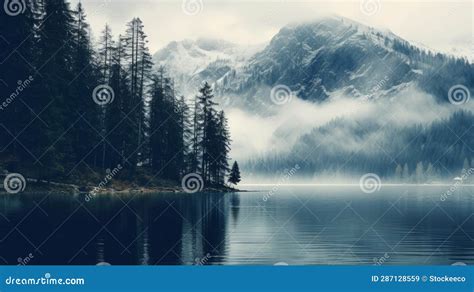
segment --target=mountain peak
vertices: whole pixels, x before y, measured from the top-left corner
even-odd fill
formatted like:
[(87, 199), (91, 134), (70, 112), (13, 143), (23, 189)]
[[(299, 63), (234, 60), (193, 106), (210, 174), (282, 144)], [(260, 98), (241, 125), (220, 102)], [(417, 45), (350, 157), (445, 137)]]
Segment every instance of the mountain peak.
[(225, 40), (212, 38), (199, 38), (195, 40), (187, 39), (171, 42), (162, 49), (156, 52), (153, 58), (156, 66), (164, 66), (171, 76), (175, 78), (181, 92), (185, 94), (194, 94), (201, 79), (205, 79), (210, 82), (214, 82), (228, 72), (231, 67), (233, 68), (237, 67), (255, 53), (260, 48), (256, 48), (238, 45)]
[(334, 15), (330, 15), (328, 16), (320, 17), (310, 21), (292, 23), (282, 28), (274, 38), (277, 38), (282, 35), (296, 34), (303, 35), (305, 32), (307, 36), (312, 35), (336, 39), (346, 39), (351, 36), (372, 35), (383, 36), (390, 39), (394, 39), (403, 40), (387, 29), (378, 29), (342, 16)]

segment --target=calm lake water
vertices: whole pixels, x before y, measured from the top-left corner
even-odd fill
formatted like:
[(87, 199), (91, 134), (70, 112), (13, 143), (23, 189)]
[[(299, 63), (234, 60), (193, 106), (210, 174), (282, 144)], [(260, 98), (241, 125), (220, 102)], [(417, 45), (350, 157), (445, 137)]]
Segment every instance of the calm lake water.
[(115, 196), (98, 195), (87, 203), (82, 195), (75, 196), (39, 194), (35, 195), (5, 195), (0, 197), (0, 260), (7, 264), (83, 264), (94, 265), (98, 263), (137, 265), (147, 264), (172, 265), (177, 264), (272, 265), (276, 263), (294, 265), (308, 264), (323, 265), (343, 264), (358, 265), (432, 264), (437, 265), (448, 265), (456, 263), (474, 264), (474, 187), (462, 187), (450, 196), (440, 199), (450, 186), (385, 186), (377, 193), (365, 194), (356, 186), (291, 186), (279, 187), (272, 194), (268, 191), (273, 186), (243, 186), (249, 190), (261, 190), (231, 194), (157, 194), (151, 195), (135, 194)]

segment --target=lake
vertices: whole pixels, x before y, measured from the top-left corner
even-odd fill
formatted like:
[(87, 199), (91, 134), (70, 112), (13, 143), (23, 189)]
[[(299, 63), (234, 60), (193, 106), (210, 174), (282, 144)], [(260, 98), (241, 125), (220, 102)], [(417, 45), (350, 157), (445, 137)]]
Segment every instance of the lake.
[(56, 264), (169, 265), (333, 265), (337, 264), (360, 265), (445, 265), (474, 263), (474, 187), (460, 187), (450, 195), (444, 195), (450, 186), (384, 186), (377, 192), (369, 194), (363, 193), (358, 186), (243, 186), (248, 192), (222, 194), (178, 194), (168, 193), (116, 195), (97, 195), (87, 202), (84, 195), (26, 194), (0, 196), (0, 262), (7, 264)]

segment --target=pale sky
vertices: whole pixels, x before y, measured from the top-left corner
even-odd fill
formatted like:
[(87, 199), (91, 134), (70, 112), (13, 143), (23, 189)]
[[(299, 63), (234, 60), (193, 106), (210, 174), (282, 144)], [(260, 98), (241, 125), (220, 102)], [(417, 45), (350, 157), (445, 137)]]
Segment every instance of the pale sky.
[[(330, 1), (308, 0), (301, 1), (283, 0), (211, 0), (82, 0), (96, 39), (106, 22), (110, 25), (115, 36), (125, 31), (125, 24), (134, 17), (140, 17), (144, 23), (152, 53), (174, 40), (193, 39), (200, 37), (218, 38), (241, 44), (260, 44), (268, 41), (285, 25), (289, 23), (315, 19), (319, 16), (330, 13), (346, 17), (377, 28), (386, 28), (405, 39), (416, 42), (437, 50), (449, 51), (455, 48), (462, 50), (464, 54), (474, 54), (473, 35), (474, 26), (473, 19), (474, 9), (473, 1), (387, 1), (381, 0), (343, 1)], [(72, 8), (80, 0), (71, 0)]]

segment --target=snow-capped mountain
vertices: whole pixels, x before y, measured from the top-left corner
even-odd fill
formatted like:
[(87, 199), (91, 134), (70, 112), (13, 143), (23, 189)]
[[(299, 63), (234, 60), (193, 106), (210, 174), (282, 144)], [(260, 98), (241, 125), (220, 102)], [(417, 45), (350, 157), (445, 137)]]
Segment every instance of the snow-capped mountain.
[(261, 48), (261, 46), (242, 46), (222, 40), (201, 38), (196, 40), (173, 41), (153, 55), (154, 61), (157, 67), (162, 66), (167, 70), (168, 74), (174, 78), (179, 90), (184, 94), (195, 94), (201, 82), (205, 80), (211, 83), (215, 82), (233, 68), (238, 68), (248, 60), (248, 58)]
[(442, 100), (446, 100), (446, 94), (451, 86), (461, 83), (472, 89), (474, 84), (473, 65), (465, 59), (459, 59), (421, 48), (408, 42), (389, 31), (372, 28), (346, 18), (332, 16), (319, 19), (310, 23), (292, 24), (282, 28), (265, 47), (244, 47), (221, 40), (203, 39), (173, 42), (155, 54), (156, 64), (165, 66), (184, 94), (194, 93), (203, 80), (213, 84), (217, 95), (223, 97), (235, 105), (249, 104), (253, 108), (260, 104), (266, 107), (272, 104), (269, 98), (271, 89), (277, 85), (283, 85), (289, 88), (294, 95), (305, 100), (320, 101), (341, 96), (360, 98), (371, 100), (394, 95), (410, 85), (414, 85)]
[(464, 84), (469, 88), (473, 88), (474, 82), (473, 76), (474, 68), (468, 61), (430, 52), (417, 47), (388, 31), (377, 30), (342, 17), (326, 17), (310, 23), (289, 25), (281, 29), (265, 49), (253, 56), (245, 65), (230, 71), (217, 82), (216, 87), (219, 94), (245, 96), (253, 104), (265, 97), (269, 97), (271, 88), (277, 85), (286, 85), (298, 97), (306, 100), (321, 101), (342, 95), (357, 98), (376, 99), (386, 96), (391, 96), (411, 85), (415, 85), (436, 96), (441, 100), (445, 98), (450, 87), (456, 84)]

